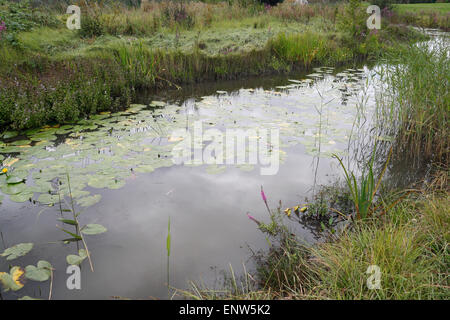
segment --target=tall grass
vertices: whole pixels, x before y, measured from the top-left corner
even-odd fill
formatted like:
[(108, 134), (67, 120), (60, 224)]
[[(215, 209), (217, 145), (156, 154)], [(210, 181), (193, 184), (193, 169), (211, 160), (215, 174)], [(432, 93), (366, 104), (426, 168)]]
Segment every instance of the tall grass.
[(426, 45), (413, 45), (394, 56), (389, 57), (394, 64), (393, 66), (387, 66), (380, 72), (386, 86), (378, 101), (378, 111), (379, 125), (396, 137), (395, 149), (397, 153), (415, 160), (420, 160), (440, 162), (448, 166), (450, 144), (449, 127), (450, 95), (449, 91), (450, 69), (449, 42), (434, 43), (431, 48)]

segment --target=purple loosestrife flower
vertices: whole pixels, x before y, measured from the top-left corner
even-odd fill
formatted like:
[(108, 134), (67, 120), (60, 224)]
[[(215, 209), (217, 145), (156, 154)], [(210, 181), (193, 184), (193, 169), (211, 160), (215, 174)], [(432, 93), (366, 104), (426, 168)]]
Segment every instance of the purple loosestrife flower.
[(255, 218), (248, 213), (247, 214), (248, 218), (256, 223), (257, 223), (258, 226), (262, 223), (260, 222)]
[(261, 195), (264, 202), (269, 213), (270, 216), (271, 214), (268, 204), (267, 199), (267, 198), (265, 194), (262, 185), (261, 188)]
[(5, 22), (3, 20), (0, 24), (0, 40), (2, 37), (2, 33), (5, 32), (6, 28)]

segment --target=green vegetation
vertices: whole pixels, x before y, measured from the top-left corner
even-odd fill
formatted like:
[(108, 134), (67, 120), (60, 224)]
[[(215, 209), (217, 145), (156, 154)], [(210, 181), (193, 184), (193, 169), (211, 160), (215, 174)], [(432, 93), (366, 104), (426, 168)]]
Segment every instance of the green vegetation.
[(415, 160), (432, 161), (449, 165), (449, 149), (450, 135), (448, 127), (449, 119), (449, 108), (450, 94), (448, 90), (450, 79), (450, 63), (448, 53), (448, 44), (443, 43), (435, 46), (432, 50), (427, 46), (413, 46), (409, 49), (389, 56), (395, 67), (386, 67), (381, 73), (387, 85), (387, 89), (380, 98), (378, 114), (380, 123), (383, 123), (383, 128), (387, 128), (386, 123), (390, 124), (392, 129), (389, 133), (396, 137), (395, 149), (397, 153)]
[(450, 13), (450, 3), (412, 3), (410, 4), (397, 4), (393, 5), (395, 11), (400, 12), (398, 13), (412, 12), (429, 11), (433, 11), (442, 13), (446, 14)]
[(450, 3), (415, 3), (413, 4), (397, 4), (393, 5), (392, 10), (387, 8), (383, 10), (382, 15), (392, 23), (396, 24), (401, 23), (408, 24), (420, 27), (431, 28), (439, 28), (448, 31), (450, 28)]
[(137, 90), (167, 87), (177, 87), (184, 84), (209, 80), (226, 79), (266, 73), (283, 73), (325, 64), (342, 65), (364, 59), (376, 59), (383, 50), (397, 45), (399, 40), (407, 42), (421, 38), (407, 27), (389, 26), (378, 32), (368, 32), (365, 25), (363, 5), (354, 0), (351, 7), (343, 6), (315, 4), (307, 6), (294, 6), (290, 1), (268, 8), (252, 1), (235, 1), (212, 3), (194, 2), (144, 2), (141, 7), (129, 6), (116, 2), (93, 3), (89, 8), (84, 0), (77, 3), (82, 9), (82, 28), (78, 31), (68, 30), (65, 25), (68, 16), (57, 6), (52, 10), (31, 7), (26, 0), (17, 4), (6, 2), (0, 2), (0, 20), (5, 22), (6, 30), (0, 41), (0, 127), (4, 130), (9, 129), (20, 130), (55, 123), (70, 123), (98, 112), (123, 110), (132, 100)]

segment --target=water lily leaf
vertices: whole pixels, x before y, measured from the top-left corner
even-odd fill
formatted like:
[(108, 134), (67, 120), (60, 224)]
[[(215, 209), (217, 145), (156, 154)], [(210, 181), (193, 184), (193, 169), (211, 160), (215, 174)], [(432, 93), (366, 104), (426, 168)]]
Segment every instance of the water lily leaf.
[(150, 104), (150, 106), (157, 107), (163, 107), (167, 104), (165, 102), (161, 101), (152, 101)]
[(35, 281), (43, 282), (48, 280), (49, 279), (51, 275), (51, 271), (52, 267), (50, 263), (42, 260), (43, 261), (39, 261), (37, 267), (33, 265), (29, 265), (25, 267), (25, 277), (28, 279)]
[(4, 133), (2, 137), (4, 138), (2, 139), (8, 139), (16, 137), (18, 134), (18, 132), (16, 131), (8, 131)]
[(15, 146), (28, 147), (31, 142), (30, 140), (18, 140), (16, 141), (10, 143), (10, 144)]
[(5, 257), (6, 257), (6, 260), (13, 260), (17, 258), (25, 255), (29, 252), (30, 252), (34, 245), (33, 243), (21, 243), (6, 249), (0, 256)]
[(12, 195), (9, 196), (10, 200), (14, 202), (21, 203), (28, 201), (33, 198), (34, 194), (32, 191), (25, 191), (23, 192), (18, 194)]
[(24, 179), (14, 175), (15, 176), (10, 175), (12, 176), (8, 176), (6, 179), (7, 184), (16, 184), (20, 183), (24, 181)]
[(97, 203), (101, 200), (101, 195), (94, 195), (92, 196), (84, 197), (77, 200), (77, 204), (83, 207), (86, 207), (91, 206)]
[(10, 195), (14, 195), (18, 194), (22, 192), (26, 189), (26, 185), (22, 183), (20, 184), (8, 184), (1, 187), (1, 191), (6, 194)]
[(59, 202), (59, 196), (57, 195), (52, 195), (48, 193), (44, 193), (40, 195), (39, 194), (38, 201), (39, 202), (43, 204), (54, 204)]
[(67, 263), (70, 265), (80, 265), (87, 256), (86, 250), (84, 249), (80, 249), (79, 251), (79, 255), (68, 255), (66, 258)]
[(35, 298), (28, 296), (24, 296), (20, 298), (17, 299), (20, 300), (43, 300), (41, 299)]
[(24, 285), (23, 278), (23, 276), (25, 272), (21, 267), (15, 266), (11, 269), (9, 274), (5, 272), (0, 272), (0, 281), (2, 284), (5, 291), (10, 291), (8, 290), (16, 291), (22, 289)]
[(94, 235), (103, 233), (107, 231), (107, 229), (103, 226), (99, 224), (88, 224), (80, 231), (84, 234), (89, 235)]

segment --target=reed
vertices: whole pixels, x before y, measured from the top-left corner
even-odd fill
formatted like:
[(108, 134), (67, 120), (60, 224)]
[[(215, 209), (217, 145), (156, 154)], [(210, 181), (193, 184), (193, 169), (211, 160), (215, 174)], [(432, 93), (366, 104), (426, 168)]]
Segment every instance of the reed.
[(386, 128), (388, 132), (395, 137), (395, 150), (398, 155), (406, 156), (417, 163), (421, 161), (432, 161), (448, 165), (449, 161), (450, 139), (448, 126), (449, 120), (450, 95), (449, 91), (450, 71), (450, 58), (448, 54), (449, 47), (446, 41), (435, 45), (431, 48), (425, 45), (413, 45), (387, 57), (395, 66), (384, 67), (380, 74), (387, 87), (379, 97), (377, 112), (379, 127)]

